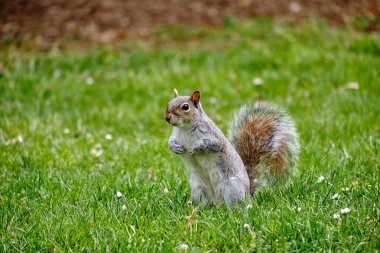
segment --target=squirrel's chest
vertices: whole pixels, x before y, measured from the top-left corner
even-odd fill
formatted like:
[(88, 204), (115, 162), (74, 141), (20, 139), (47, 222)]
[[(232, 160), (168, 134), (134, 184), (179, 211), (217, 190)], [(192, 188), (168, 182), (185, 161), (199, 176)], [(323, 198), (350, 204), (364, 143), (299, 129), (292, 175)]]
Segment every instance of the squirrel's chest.
[(176, 139), (179, 145), (183, 146), (188, 152), (189, 150), (190, 152), (191, 148), (197, 140), (199, 138), (195, 135), (191, 135), (186, 133), (179, 133)]
[[(215, 174), (219, 174), (221, 170), (219, 167), (218, 162), (219, 158), (217, 153), (209, 152), (204, 154), (190, 155), (189, 152), (192, 148), (195, 143), (200, 140), (201, 136), (200, 136), (195, 133), (191, 134), (185, 133), (180, 133), (177, 137), (177, 143), (182, 146), (188, 151), (181, 155), (189, 169), (198, 174), (204, 181), (208, 181), (209, 178), (215, 179), (219, 178)], [(214, 179), (210, 181), (215, 181)]]

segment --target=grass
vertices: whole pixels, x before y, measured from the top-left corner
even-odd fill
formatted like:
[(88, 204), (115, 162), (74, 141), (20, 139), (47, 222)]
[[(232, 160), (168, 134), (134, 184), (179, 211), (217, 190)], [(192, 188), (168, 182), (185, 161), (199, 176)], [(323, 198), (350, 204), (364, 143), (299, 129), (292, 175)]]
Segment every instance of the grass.
[[(83, 251), (158, 252), (178, 251), (180, 244), (185, 243), (192, 252), (251, 251), (313, 251), (374, 252), (380, 249), (380, 203), (379, 199), (380, 163), (380, 35), (359, 33), (347, 28), (332, 28), (320, 23), (312, 22), (296, 27), (267, 20), (229, 22), (225, 29), (208, 30), (194, 27), (188, 34), (180, 28), (156, 30), (160, 43), (156, 46), (141, 42), (125, 42), (112, 48), (95, 48), (82, 51), (53, 49), (49, 52), (25, 51), (12, 47), (2, 49), (3, 69), (0, 79), (0, 252), (79, 252)], [(302, 141), (299, 176), (288, 186), (263, 189), (256, 197), (235, 208), (208, 206), (202, 208), (188, 205), (190, 191), (187, 181), (187, 170), (180, 158), (168, 151), (167, 142), (172, 128), (163, 119), (166, 103), (171, 99), (174, 86), (182, 94), (188, 94), (195, 89), (201, 89), (204, 109), (225, 133), (232, 115), (241, 105), (261, 98), (285, 107), (297, 122)], [(351, 211), (336, 219), (332, 216), (347, 206)], [(347, 82), (357, 82), (360, 89), (346, 89)], [(264, 81), (261, 86), (252, 85), (254, 76)], [(316, 182), (322, 174), (326, 178), (320, 183)], [(337, 192), (339, 200), (330, 199)], [(245, 208), (251, 200), (253, 208)], [(124, 195), (119, 198), (115, 195), (119, 191)], [(112, 141), (104, 138), (111, 133)]]

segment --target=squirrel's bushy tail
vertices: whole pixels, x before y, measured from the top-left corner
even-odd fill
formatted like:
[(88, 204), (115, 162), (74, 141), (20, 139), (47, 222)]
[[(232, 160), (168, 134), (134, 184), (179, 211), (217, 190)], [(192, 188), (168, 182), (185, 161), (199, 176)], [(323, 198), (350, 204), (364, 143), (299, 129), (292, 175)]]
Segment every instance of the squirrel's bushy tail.
[(270, 182), (274, 182), (286, 180), (291, 174), (295, 174), (297, 166), (299, 151), (300, 147), (298, 134), (293, 120), (289, 117), (285, 111), (275, 106), (260, 101), (252, 105), (247, 105), (241, 108), (240, 112), (235, 118), (230, 128), (229, 134), (231, 142), (242, 159), (247, 170), (250, 181), (250, 193), (253, 195), (261, 185), (265, 183), (267, 177)]

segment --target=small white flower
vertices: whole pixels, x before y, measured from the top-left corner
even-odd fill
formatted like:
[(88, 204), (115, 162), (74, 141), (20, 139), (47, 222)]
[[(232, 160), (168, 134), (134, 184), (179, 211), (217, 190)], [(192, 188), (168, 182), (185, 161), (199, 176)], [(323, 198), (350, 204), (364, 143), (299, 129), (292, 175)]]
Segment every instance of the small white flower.
[(103, 164), (101, 163), (97, 163), (96, 162), (95, 167), (101, 169), (103, 168)]
[(23, 143), (23, 136), (22, 135), (18, 135), (17, 138), (17, 142), (22, 143)]
[(70, 133), (70, 129), (68, 128), (64, 128), (63, 131), (64, 134), (69, 134)]
[(217, 99), (215, 97), (211, 97), (209, 100), (211, 104), (215, 104), (217, 101)]
[(90, 86), (93, 85), (94, 81), (95, 80), (91, 77), (88, 77), (86, 80), (86, 84)]
[(91, 149), (91, 155), (95, 157), (99, 157), (103, 154), (103, 150), (95, 148)]
[(337, 193), (335, 194), (330, 198), (334, 200), (339, 198), (339, 195)]
[(341, 211), (341, 214), (349, 213), (351, 211), (350, 208), (346, 207), (346, 208), (341, 209), (340, 213)]
[(7, 142), (6, 141), (6, 145), (19, 143), (23, 143), (23, 139), (22, 135), (18, 135), (18, 136), (12, 139), (11, 141)]
[(124, 210), (128, 209), (127, 208), (126, 205), (123, 205), (122, 208)]
[(118, 198), (122, 197), (124, 195), (120, 192), (116, 192), (118, 193), (116, 194)]
[(261, 78), (257, 77), (256, 77), (252, 79), (252, 83), (257, 86), (262, 85), (263, 81)]
[(180, 252), (183, 253), (187, 252), (188, 248), (189, 248), (188, 245), (183, 243), (184, 244), (180, 244), (179, 249)]
[(339, 219), (340, 218), (340, 214), (339, 213), (335, 213), (334, 215), (333, 213), (333, 218), (335, 219)]
[(349, 190), (349, 188), (348, 187), (344, 187), (340, 189), (344, 192), (350, 191)]
[(252, 207), (252, 205), (250, 204), (246, 206), (246, 209), (251, 209)]
[(345, 88), (347, 89), (358, 90), (359, 88), (359, 83), (357, 82), (349, 82), (345, 84)]
[(111, 134), (106, 134), (105, 138), (107, 139), (105, 140), (112, 140), (112, 138), (113, 138)]
[(294, 1), (290, 3), (289, 6), (289, 10), (294, 13), (298, 13), (300, 12), (302, 8), (300, 4), (298, 2)]
[(321, 175), (318, 179), (316, 183), (321, 183), (325, 178), (325, 177)]
[(53, 77), (54, 75), (54, 79), (58, 79), (61, 75), (62, 73), (60, 69), (56, 69), (54, 72)]
[(166, 194), (170, 191), (166, 188), (163, 189), (164, 194)]
[(301, 211), (301, 207), (298, 207), (297, 210), (297, 212), (300, 212)]
[(244, 224), (244, 226), (242, 227), (246, 228), (250, 228), (249, 224)]

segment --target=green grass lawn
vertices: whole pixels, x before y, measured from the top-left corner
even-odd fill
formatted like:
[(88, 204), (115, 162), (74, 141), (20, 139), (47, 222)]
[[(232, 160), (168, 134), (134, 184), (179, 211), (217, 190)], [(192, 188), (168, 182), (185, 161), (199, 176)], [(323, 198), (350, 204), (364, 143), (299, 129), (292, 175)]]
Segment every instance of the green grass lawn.
[[(380, 35), (362, 33), (346, 28), (333, 28), (315, 21), (296, 27), (266, 20), (227, 22), (223, 29), (208, 30), (204, 28), (161, 28), (156, 31), (157, 45), (138, 41), (124, 42), (112, 48), (95, 48), (87, 50), (52, 50), (48, 52), (25, 51), (11, 47), (1, 49), (3, 70), (0, 76), (0, 252), (41, 252), (121, 251), (178, 252), (180, 244), (187, 244), (190, 252), (315, 251), (372, 252), (380, 250), (380, 202), (379, 198), (380, 164)], [(202, 91), (203, 108), (225, 133), (234, 114), (241, 105), (263, 99), (280, 105), (287, 109), (297, 123), (302, 142), (299, 176), (286, 187), (265, 188), (249, 201), (234, 208), (210, 206), (202, 207), (188, 205), (190, 190), (187, 180), (187, 169), (178, 155), (169, 152), (167, 142), (172, 129), (163, 118), (167, 103), (172, 97), (172, 89), (176, 87), (181, 95), (189, 95), (195, 88)], [(262, 78), (262, 85), (253, 85), (253, 78)], [(349, 208), (350, 212), (341, 214), (343, 208)], [(337, 199), (331, 199), (334, 194), (340, 195)], [(318, 184), (321, 175), (325, 179)]]

